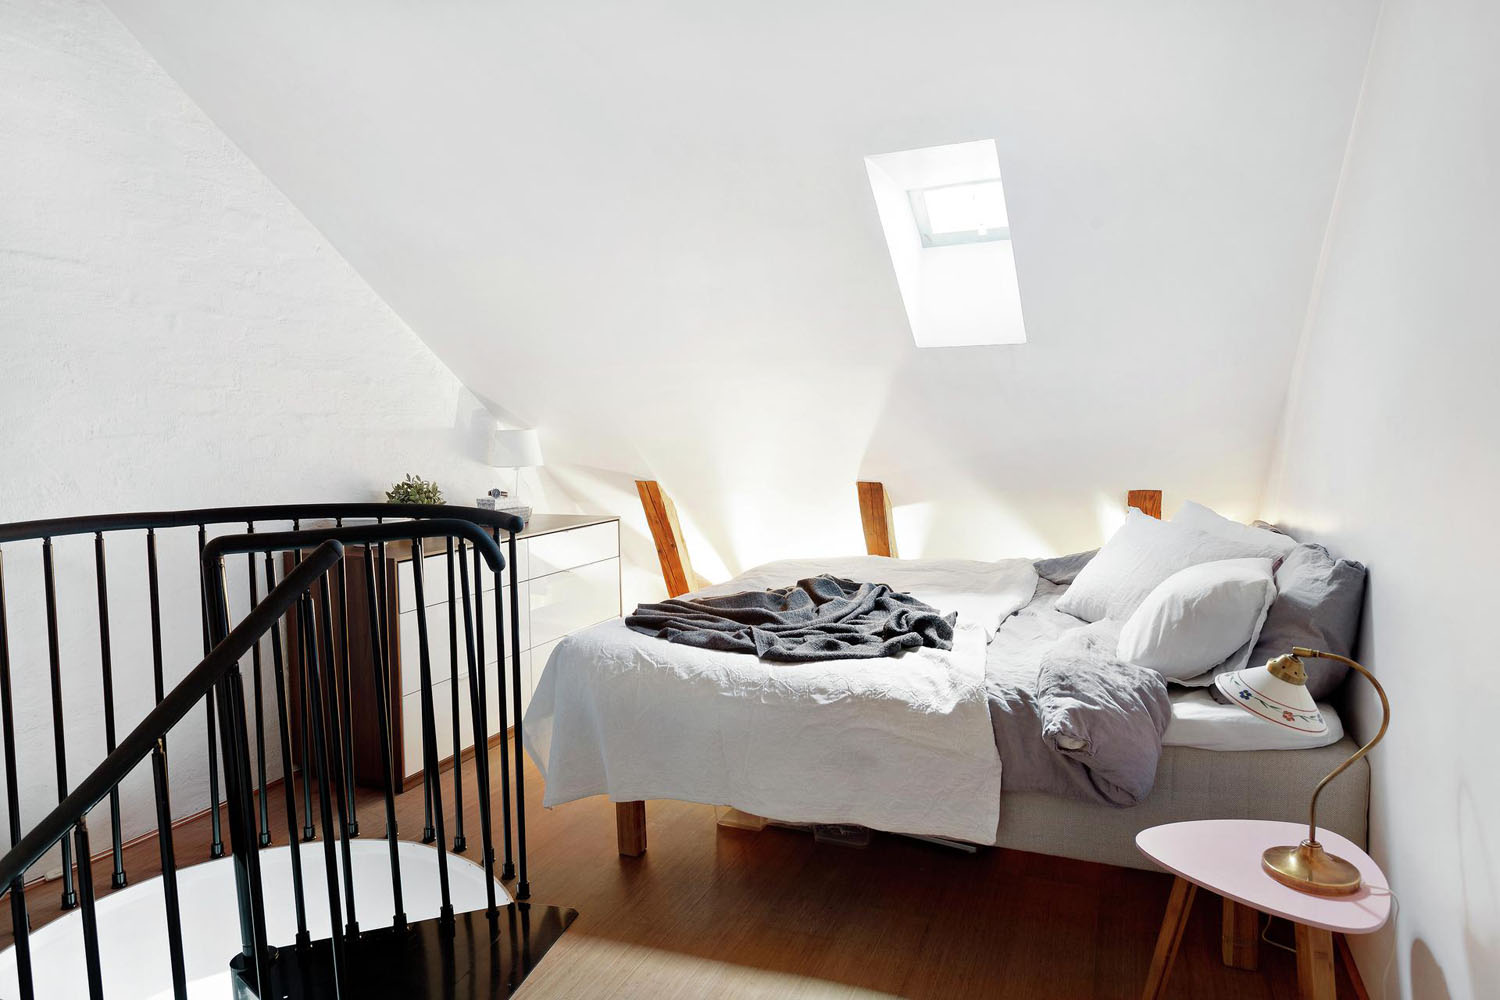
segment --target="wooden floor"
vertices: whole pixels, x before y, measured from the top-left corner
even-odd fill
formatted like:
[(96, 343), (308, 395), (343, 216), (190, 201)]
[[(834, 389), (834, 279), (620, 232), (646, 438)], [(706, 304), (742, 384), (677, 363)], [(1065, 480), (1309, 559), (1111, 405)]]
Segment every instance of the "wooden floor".
[[(522, 1000), (550, 997), (843, 997), (885, 995), (940, 998), (1008, 997), (1030, 1000), (1139, 997), (1170, 886), (1168, 876), (995, 849), (967, 855), (900, 838), (880, 836), (866, 850), (818, 845), (809, 834), (772, 828), (753, 833), (717, 828), (711, 807), (652, 801), (648, 813), (650, 848), (641, 859), (623, 859), (616, 855), (613, 806), (600, 798), (542, 811), (539, 775), (531, 769), (527, 789), (531, 879), (535, 901), (576, 907), (581, 916), (522, 987)], [(1184, 999), (1296, 997), (1296, 975), (1293, 955), (1262, 945), (1260, 972), (1235, 971), (1220, 964), (1218, 898), (1201, 892), (1167, 994)], [(207, 857), (207, 817), (180, 826), (175, 836), (179, 866)], [(151, 840), (128, 849), (126, 867), (134, 882), (159, 872), (156, 844)], [(422, 800), (416, 789), (397, 798), (401, 836), (416, 839), (422, 830)], [(27, 891), (34, 927), (58, 913), (58, 882)], [(383, 800), (363, 791), (359, 810), (362, 833), (377, 837), (383, 829)], [(480, 850), (472, 768), (466, 768), (466, 824), (471, 856)], [(270, 794), (275, 843), (286, 843), (281, 793)], [(1291, 927), (1278, 921), (1270, 930), (1273, 938), (1290, 944)], [(95, 885), (109, 886), (108, 863), (95, 864)], [(1, 943), (10, 944), (9, 906), (3, 906)], [(1339, 996), (1354, 996), (1340, 968)]]

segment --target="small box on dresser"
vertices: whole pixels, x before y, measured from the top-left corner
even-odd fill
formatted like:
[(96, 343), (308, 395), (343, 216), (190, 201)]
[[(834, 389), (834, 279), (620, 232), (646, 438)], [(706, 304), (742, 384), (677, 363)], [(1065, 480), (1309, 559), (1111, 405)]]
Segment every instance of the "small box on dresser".
[[(508, 725), (528, 706), (538, 678), (556, 643), (570, 633), (621, 614), (619, 518), (605, 515), (535, 515), (517, 539), (516, 573), (520, 655), (520, 703), (507, 706)], [(465, 758), (473, 754), (473, 732), (457, 546), (450, 585), (447, 545), (443, 540), (424, 543), (423, 584), (437, 744), (442, 766), (451, 765), (453, 749), (453, 681), (457, 681), (460, 748)], [(421, 782), (421, 693), (419, 625), (411, 544), (387, 543), (383, 567), (389, 627), (392, 763), (396, 788), (400, 791)], [(354, 771), (358, 783), (378, 786), (383, 782), (365, 591), (369, 568), (362, 546), (347, 549), (350, 685)], [(504, 689), (509, 689), (515, 660), (509, 632), (513, 605), (509, 565), (500, 579), (505, 635), (497, 634), (493, 574), (482, 566), (476, 590), (472, 548), (464, 547), (470, 593), (483, 603), (483, 647), (487, 701), (486, 716), (491, 746), (505, 735), (499, 731), (500, 663), (503, 642)], [(300, 762), (300, 706), (290, 697), (293, 756)], [(287, 644), (292, 693), (300, 690), (300, 662), (295, 641)], [(335, 593), (332, 612), (336, 635), (343, 610)], [(508, 540), (502, 535), (501, 546), (509, 560)]]

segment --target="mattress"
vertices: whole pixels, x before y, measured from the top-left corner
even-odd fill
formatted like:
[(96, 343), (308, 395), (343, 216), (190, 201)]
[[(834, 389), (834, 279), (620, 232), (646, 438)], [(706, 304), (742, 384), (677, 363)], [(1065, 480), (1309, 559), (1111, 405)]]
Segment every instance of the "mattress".
[[(996, 846), (1148, 870), (1160, 870), (1134, 847), (1134, 836), (1143, 829), (1167, 823), (1208, 818), (1243, 818), (1306, 822), (1308, 801), (1317, 782), (1358, 749), (1347, 735), (1338, 742), (1325, 747), (1295, 750), (1262, 750), (1231, 753), (1180, 746), (1164, 747), (1152, 793), (1135, 807), (1119, 809), (1038, 792), (1008, 792), (1001, 797)], [(1318, 802), (1318, 823), (1361, 845), (1367, 844), (1370, 768), (1363, 758), (1325, 789)]]

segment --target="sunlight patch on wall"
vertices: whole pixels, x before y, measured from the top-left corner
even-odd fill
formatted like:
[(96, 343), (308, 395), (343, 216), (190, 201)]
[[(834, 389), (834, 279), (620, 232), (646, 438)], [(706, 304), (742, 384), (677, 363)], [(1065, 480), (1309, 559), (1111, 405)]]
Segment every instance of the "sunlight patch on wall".
[(993, 139), (868, 156), (864, 159), (872, 192), (915, 343), (919, 348), (1014, 344), (1026, 342), (1004, 189)]

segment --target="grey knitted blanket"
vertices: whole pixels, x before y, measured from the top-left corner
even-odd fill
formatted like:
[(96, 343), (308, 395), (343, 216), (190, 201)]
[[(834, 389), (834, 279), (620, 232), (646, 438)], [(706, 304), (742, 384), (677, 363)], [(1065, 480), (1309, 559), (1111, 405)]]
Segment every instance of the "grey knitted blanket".
[(798, 662), (885, 657), (923, 646), (951, 650), (957, 612), (945, 615), (906, 593), (895, 592), (885, 584), (857, 582), (824, 574), (801, 580), (793, 587), (639, 605), (624, 621), (630, 629), (674, 642), (715, 650), (750, 653), (769, 661)]

